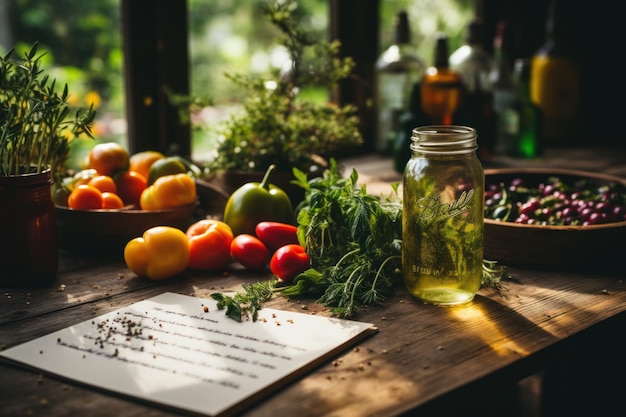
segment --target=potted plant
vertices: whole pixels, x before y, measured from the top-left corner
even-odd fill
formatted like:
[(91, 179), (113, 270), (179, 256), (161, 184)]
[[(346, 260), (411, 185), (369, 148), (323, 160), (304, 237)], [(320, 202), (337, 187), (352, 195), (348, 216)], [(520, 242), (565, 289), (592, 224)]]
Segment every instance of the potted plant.
[(339, 58), (340, 45), (338, 41), (329, 42), (319, 41), (302, 29), (292, 13), (294, 6), (292, 2), (277, 2), (264, 8), (264, 13), (283, 36), (281, 43), (289, 52), (290, 64), (287, 70), (277, 71), (264, 77), (238, 74), (227, 74), (228, 79), (247, 90), (247, 97), (243, 105), (243, 111), (230, 116), (220, 128), (215, 151), (212, 159), (206, 162), (207, 177), (226, 191), (230, 191), (249, 180), (260, 181), (269, 165), (276, 165), (277, 171), (274, 175), (274, 182), (291, 194), (289, 182), (292, 178), (292, 167), (314, 175), (319, 174), (327, 165), (327, 159), (338, 152), (344, 152), (363, 144), (355, 105), (340, 105), (327, 101), (321, 103), (305, 99), (302, 94), (304, 90), (316, 87), (332, 88), (340, 81), (350, 76), (354, 65), (352, 58)]
[(55, 208), (51, 196), (52, 184), (62, 173), (64, 164), (69, 154), (69, 146), (72, 139), (84, 134), (91, 137), (91, 127), (95, 114), (93, 106), (86, 111), (78, 110), (73, 119), (69, 119), (70, 108), (67, 101), (69, 94), (67, 84), (60, 95), (57, 91), (55, 80), (51, 80), (40, 65), (43, 54), (37, 55), (38, 45), (36, 42), (22, 59), (16, 59), (14, 48), (0, 59), (0, 201), (0, 228), (2, 235), (0, 242), (0, 287), (22, 287), (44, 285), (54, 281), (58, 267)]

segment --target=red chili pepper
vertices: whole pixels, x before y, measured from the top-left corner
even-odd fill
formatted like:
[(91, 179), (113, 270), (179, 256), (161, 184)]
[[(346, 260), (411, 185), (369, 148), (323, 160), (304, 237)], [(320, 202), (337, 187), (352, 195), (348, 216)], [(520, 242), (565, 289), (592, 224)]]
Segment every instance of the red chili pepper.
[(256, 235), (266, 246), (269, 250), (274, 251), (283, 246), (290, 244), (298, 244), (297, 231), (297, 227), (291, 224), (271, 221), (265, 221), (257, 224), (255, 231)]
[(296, 276), (306, 270), (310, 267), (310, 259), (306, 252), (304, 247), (297, 244), (289, 244), (279, 248), (274, 254), (270, 261), (270, 269), (280, 280), (286, 283), (291, 283)]

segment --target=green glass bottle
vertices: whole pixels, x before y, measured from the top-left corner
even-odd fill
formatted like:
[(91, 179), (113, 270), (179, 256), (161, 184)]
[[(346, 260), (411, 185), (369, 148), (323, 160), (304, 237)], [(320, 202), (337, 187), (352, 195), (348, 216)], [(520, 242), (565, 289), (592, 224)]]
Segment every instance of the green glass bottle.
[(470, 302), (478, 290), (482, 279), (483, 243), (484, 170), (476, 154), (477, 144), (477, 133), (474, 128), (454, 125), (420, 126), (413, 130), (411, 147), (412, 155), (405, 168), (403, 176), (403, 239), (402, 267), (404, 284), (413, 296), (427, 303), (443, 305), (455, 305)]
[(542, 136), (543, 122), (543, 116), (541, 110), (532, 100), (530, 96), (530, 77), (531, 65), (529, 60), (525, 59), (516, 59), (514, 65), (514, 72), (513, 77), (517, 93), (514, 107), (518, 114), (517, 140), (513, 149), (510, 149), (510, 155), (515, 157), (530, 158), (534, 158), (543, 155), (543, 140)]

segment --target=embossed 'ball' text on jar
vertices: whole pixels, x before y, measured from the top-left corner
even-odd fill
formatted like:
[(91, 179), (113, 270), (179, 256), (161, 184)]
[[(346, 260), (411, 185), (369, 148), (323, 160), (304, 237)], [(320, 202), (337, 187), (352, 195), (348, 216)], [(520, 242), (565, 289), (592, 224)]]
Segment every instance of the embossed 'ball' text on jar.
[(427, 303), (442, 305), (456, 305), (471, 302), (480, 287), (482, 277), (483, 249), (484, 170), (476, 154), (477, 144), (477, 131), (470, 127), (449, 125), (417, 127), (413, 129), (410, 146), (412, 154), (405, 168), (403, 176), (403, 245), (402, 262), (403, 280), (408, 290), (414, 297)]

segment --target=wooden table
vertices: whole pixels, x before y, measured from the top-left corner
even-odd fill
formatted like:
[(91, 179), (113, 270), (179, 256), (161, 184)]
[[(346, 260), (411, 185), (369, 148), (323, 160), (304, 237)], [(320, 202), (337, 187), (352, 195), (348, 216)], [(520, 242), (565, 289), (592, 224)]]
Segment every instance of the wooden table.
[[(243, 416), (338, 416), (345, 417), (417, 415), (524, 416), (526, 403), (519, 400), (519, 381), (542, 372), (546, 415), (609, 415), (626, 386), (626, 362), (622, 354), (626, 337), (626, 274), (622, 271), (553, 271), (509, 268), (516, 280), (506, 281), (501, 291), (483, 287), (471, 305), (449, 308), (426, 305), (414, 300), (402, 286), (382, 306), (363, 309), (356, 319), (374, 323), (380, 332), (249, 408)], [(233, 267), (228, 274), (188, 272), (178, 279), (156, 283), (133, 275), (125, 266), (120, 255), (104, 258), (61, 252), (61, 263), (57, 282), (53, 287), (36, 289), (2, 289), (0, 296), (0, 346), (7, 348), (167, 291), (203, 297), (215, 291), (238, 290), (241, 284), (268, 278), (260, 273), (249, 273)], [(179, 413), (131, 400), (0, 362), (0, 416), (173, 416)], [(313, 300), (289, 300), (277, 296), (267, 306), (324, 315), (330, 314)]]

